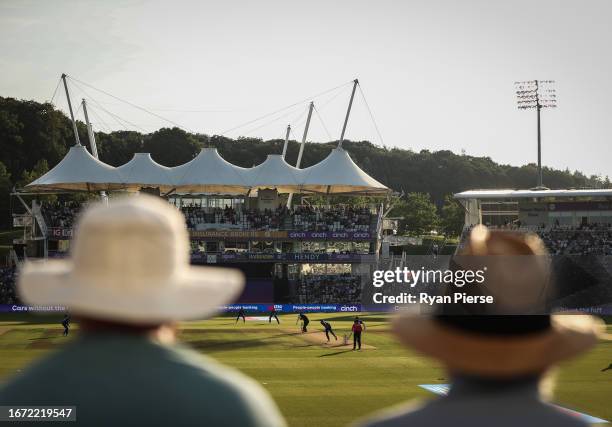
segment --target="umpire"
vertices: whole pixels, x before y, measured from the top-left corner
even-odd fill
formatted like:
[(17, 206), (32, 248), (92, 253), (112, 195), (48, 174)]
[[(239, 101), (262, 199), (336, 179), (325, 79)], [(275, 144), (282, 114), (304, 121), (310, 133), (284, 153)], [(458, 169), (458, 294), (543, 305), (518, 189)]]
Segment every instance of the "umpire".
[(356, 318), (352, 327), (353, 339), (353, 350), (357, 349), (361, 351), (361, 336), (362, 332), (364, 329), (364, 327), (361, 321), (357, 318)]

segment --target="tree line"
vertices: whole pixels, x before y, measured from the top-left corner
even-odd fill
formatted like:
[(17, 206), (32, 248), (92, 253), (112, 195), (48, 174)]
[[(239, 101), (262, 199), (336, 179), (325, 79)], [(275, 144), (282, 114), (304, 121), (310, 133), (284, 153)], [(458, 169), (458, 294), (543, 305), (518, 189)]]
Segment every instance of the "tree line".
[[(519, 167), (496, 163), (491, 158), (456, 154), (448, 150), (432, 151), (382, 147), (367, 141), (345, 141), (343, 145), (358, 166), (376, 179), (404, 196), (396, 208), (397, 213), (411, 218), (403, 221), (407, 229), (426, 229), (433, 227), (451, 230), (449, 218), (458, 218), (448, 195), (469, 189), (480, 188), (532, 188), (536, 181), (537, 165), (530, 163)], [(75, 142), (70, 118), (51, 104), (0, 97), (0, 227), (5, 228), (10, 224), (9, 192), (30, 182), (57, 164)], [(204, 147), (215, 147), (227, 161), (243, 167), (250, 167), (263, 162), (268, 154), (281, 153), (284, 141), (280, 139), (267, 140), (242, 137), (234, 139), (219, 135), (193, 134), (176, 127), (162, 129), (146, 134), (134, 131), (96, 132), (98, 150), (101, 161), (117, 167), (129, 161), (135, 152), (149, 152), (154, 160), (163, 165), (171, 167), (190, 161)], [(553, 189), (576, 188), (601, 188), (610, 186), (610, 179), (584, 175), (578, 171), (560, 170), (544, 167), (544, 184)], [(324, 159), (338, 141), (323, 143), (308, 142), (305, 148), (301, 167), (308, 167)], [(296, 163), (299, 146), (298, 141), (289, 141), (286, 159), (291, 165)], [(85, 123), (77, 122), (81, 142), (89, 148)]]

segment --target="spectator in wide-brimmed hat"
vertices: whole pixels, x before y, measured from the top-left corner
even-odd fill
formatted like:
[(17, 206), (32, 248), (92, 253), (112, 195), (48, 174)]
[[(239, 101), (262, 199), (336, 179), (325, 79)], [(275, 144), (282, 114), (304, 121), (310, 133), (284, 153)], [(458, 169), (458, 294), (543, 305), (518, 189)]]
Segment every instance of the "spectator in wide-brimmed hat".
[(0, 405), (19, 407), (30, 405), (59, 406), (67, 405), (76, 407), (77, 424), (92, 426), (128, 425), (133, 426), (206, 426), (282, 426), (286, 424), (266, 391), (252, 380), (176, 343), (174, 322), (186, 319), (201, 319), (216, 312), (219, 306), (233, 301), (243, 288), (243, 274), (233, 270), (190, 266), (188, 236), (182, 215), (166, 202), (149, 196), (136, 196), (114, 200), (109, 205), (97, 204), (87, 209), (80, 219), (69, 259), (26, 264), (19, 275), (19, 289), (24, 300), (32, 305), (65, 305), (80, 323), (81, 335), (56, 353), (33, 365), (0, 389)]
[[(365, 423), (370, 427), (429, 426), (497, 426), (584, 426), (583, 422), (545, 403), (539, 389), (540, 382), (546, 372), (558, 363), (581, 354), (594, 346), (603, 330), (601, 322), (590, 316), (576, 315), (520, 315), (516, 313), (505, 315), (477, 314), (457, 315), (411, 316), (407, 315), (397, 318), (394, 329), (401, 342), (420, 353), (439, 360), (447, 370), (451, 381), (449, 394), (419, 407), (413, 406), (391, 410)], [(540, 282), (538, 289), (523, 288), (524, 282), (537, 287), (537, 281), (545, 282), (548, 276), (542, 267), (546, 261), (535, 257), (546, 255), (542, 241), (535, 236), (514, 233), (490, 231), (481, 226), (473, 229), (462, 254), (495, 257), (505, 255), (523, 257), (524, 265), (522, 271), (502, 271), (501, 264), (494, 266), (493, 278), (488, 281), (486, 291), (496, 293), (498, 298), (517, 295), (512, 289), (507, 293), (501, 292), (505, 287), (523, 289), (535, 302), (549, 284)], [(533, 309), (524, 298), (517, 306), (511, 301), (501, 301), (502, 312), (511, 308)], [(523, 282), (518, 284), (512, 280), (519, 276)]]

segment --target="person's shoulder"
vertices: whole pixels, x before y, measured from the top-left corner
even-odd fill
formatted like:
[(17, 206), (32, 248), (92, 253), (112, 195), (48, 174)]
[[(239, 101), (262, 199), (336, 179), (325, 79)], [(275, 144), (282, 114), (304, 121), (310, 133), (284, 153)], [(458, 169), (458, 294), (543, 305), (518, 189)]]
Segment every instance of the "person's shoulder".
[(411, 401), (398, 404), (382, 410), (378, 411), (371, 415), (356, 422), (352, 427), (394, 427), (419, 425), (414, 423), (415, 420), (421, 418), (421, 414), (427, 406), (419, 401)]
[(25, 404), (24, 402), (31, 402), (35, 397), (32, 392), (34, 390), (37, 392), (60, 378), (58, 373), (65, 371), (65, 366), (64, 359), (69, 356), (69, 349), (72, 345), (68, 344), (63, 348), (57, 351), (53, 351), (48, 355), (34, 362), (26, 368), (19, 370), (13, 375), (9, 377), (7, 381), (0, 385), (0, 405), (19, 402)]
[(506, 401), (500, 402), (490, 399), (486, 399), (476, 402), (469, 400), (453, 400), (446, 398), (439, 398), (424, 404), (414, 401), (389, 408), (375, 414), (371, 417), (363, 420), (355, 426), (362, 427), (392, 427), (409, 426), (413, 427), (469, 425), (473, 427), (496, 425), (501, 426), (532, 425), (553, 425), (557, 427), (587, 427), (586, 423), (577, 418), (569, 416), (553, 406), (540, 401), (525, 403)]
[(285, 422), (268, 392), (259, 384), (249, 377), (232, 368), (226, 366), (212, 359), (185, 347), (178, 347), (173, 350), (188, 375), (181, 375), (185, 382), (188, 382), (190, 394), (205, 396), (210, 400), (218, 402), (218, 409), (224, 408), (227, 401), (231, 403), (231, 413), (225, 413), (225, 419), (230, 425), (233, 418), (237, 424), (249, 426), (284, 426)]
[(588, 427), (590, 424), (575, 416), (569, 415), (563, 408), (557, 407), (552, 404), (540, 401), (539, 404), (541, 418), (543, 423), (545, 422), (548, 424), (560, 427)]

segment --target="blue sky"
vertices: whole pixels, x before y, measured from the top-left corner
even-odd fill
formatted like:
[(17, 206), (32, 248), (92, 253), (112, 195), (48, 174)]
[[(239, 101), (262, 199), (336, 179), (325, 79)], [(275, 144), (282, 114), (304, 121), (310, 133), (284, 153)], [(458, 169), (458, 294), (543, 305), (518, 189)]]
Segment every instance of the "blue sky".
[[(0, 95), (41, 101), (50, 100), (62, 72), (144, 107), (192, 131), (215, 134), (300, 100), (305, 101), (286, 112), (228, 133), (232, 137), (242, 136), (281, 137), (288, 122), (294, 125), (293, 138), (300, 138), (308, 97), (358, 77), (383, 137), (379, 139), (361, 96), (357, 96), (346, 138), (366, 140), (404, 148), (437, 150), (442, 149), (488, 156), (499, 162), (517, 165), (536, 161), (535, 112), (516, 110), (513, 82), (520, 79), (555, 79), (560, 108), (543, 112), (543, 164), (612, 176), (610, 161), (612, 62), (610, 53), (612, 4), (606, 0), (574, 1), (384, 1), (224, 1), (162, 1), (50, 2), (0, 1)], [(128, 128), (150, 131), (169, 124), (82, 85), (71, 86), (74, 99), (89, 98), (95, 128), (101, 130)], [(351, 85), (346, 86), (315, 99), (327, 131), (318, 118), (313, 119), (310, 140), (338, 139)], [(66, 106), (62, 92), (53, 100), (60, 109)]]

